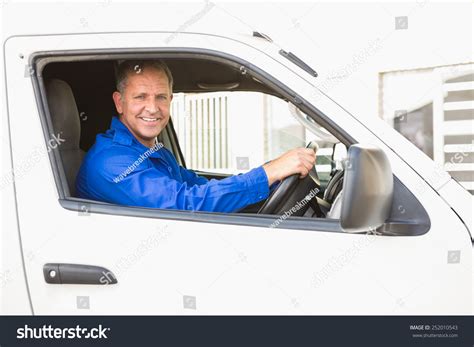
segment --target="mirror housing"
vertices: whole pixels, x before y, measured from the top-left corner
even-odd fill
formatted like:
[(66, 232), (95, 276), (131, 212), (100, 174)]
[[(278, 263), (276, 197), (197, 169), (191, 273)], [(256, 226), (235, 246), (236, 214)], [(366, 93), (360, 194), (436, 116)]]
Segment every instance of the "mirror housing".
[(348, 151), (348, 158), (345, 167), (342, 195), (342, 201), (340, 221), (342, 229), (347, 232), (362, 232), (375, 229), (383, 225), (390, 215), (393, 197), (393, 176), (389, 160), (383, 150), (372, 145), (355, 144), (350, 147)]

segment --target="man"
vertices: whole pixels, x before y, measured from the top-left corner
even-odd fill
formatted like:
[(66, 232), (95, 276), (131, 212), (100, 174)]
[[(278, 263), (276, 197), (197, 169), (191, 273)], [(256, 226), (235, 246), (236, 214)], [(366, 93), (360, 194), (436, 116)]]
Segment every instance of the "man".
[(162, 61), (125, 61), (119, 65), (117, 73), (117, 91), (113, 93), (113, 99), (119, 116), (113, 118), (110, 129), (104, 134), (99, 134), (94, 145), (87, 154), (79, 171), (76, 181), (76, 186), (79, 197), (124, 205), (198, 211), (234, 212), (246, 206), (267, 198), (271, 184), (297, 173), (304, 178), (315, 164), (316, 156), (313, 150), (304, 148), (294, 149), (274, 160), (247, 173), (233, 176), (220, 180), (208, 180), (180, 166), (171, 152), (157, 143), (157, 137), (168, 123), (170, 116), (169, 110), (172, 99), (173, 78), (169, 69)]

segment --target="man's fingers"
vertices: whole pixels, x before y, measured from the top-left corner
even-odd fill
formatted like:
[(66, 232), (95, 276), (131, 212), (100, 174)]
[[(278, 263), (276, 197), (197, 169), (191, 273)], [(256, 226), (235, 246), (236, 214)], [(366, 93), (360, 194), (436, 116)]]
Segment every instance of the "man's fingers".
[(309, 174), (309, 170), (305, 168), (306, 169), (303, 169), (300, 173), (300, 178), (304, 178), (305, 177)]
[(309, 160), (315, 161), (316, 159), (316, 153), (311, 149), (304, 149), (304, 152), (302, 152), (303, 157), (308, 159)]
[(301, 156), (300, 159), (306, 164), (304, 165), (310, 169), (311, 169), (311, 167), (315, 165), (316, 161), (316, 157), (314, 153), (314, 152), (310, 155), (306, 154)]
[(271, 175), (275, 170), (271, 168), (274, 166), (279, 172), (275, 174), (276, 178), (280, 180), (293, 174), (299, 174), (300, 178), (306, 177), (314, 166), (316, 162), (316, 154), (314, 150), (309, 148), (299, 148), (287, 152), (276, 160), (274, 162), (275, 165), (267, 165), (267, 170), (269, 169)]
[(309, 171), (314, 167), (316, 159), (315, 156), (315, 152), (310, 149), (302, 148), (295, 151), (296, 157), (296, 166), (295, 168), (300, 175), (300, 177), (304, 177), (308, 175)]
[(300, 173), (303, 177), (307, 175), (311, 169), (313, 167), (311, 163), (305, 160), (301, 160), (298, 166), (298, 173)]
[(310, 159), (304, 158), (302, 161), (304, 166), (308, 171), (312, 169), (315, 163)]

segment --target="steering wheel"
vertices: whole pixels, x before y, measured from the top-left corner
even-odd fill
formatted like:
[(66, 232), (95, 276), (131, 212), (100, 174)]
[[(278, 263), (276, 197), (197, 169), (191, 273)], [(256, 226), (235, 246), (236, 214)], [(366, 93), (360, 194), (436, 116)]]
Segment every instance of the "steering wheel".
[[(281, 215), (291, 211), (291, 214), (295, 216), (302, 216), (310, 206), (310, 201), (313, 201), (317, 205), (316, 199), (313, 199), (320, 190), (320, 181), (315, 166), (314, 166), (306, 177), (300, 179), (298, 173), (285, 178), (270, 195), (258, 212), (260, 214), (274, 214)], [(311, 142), (306, 146), (317, 152), (318, 146), (315, 142)], [(292, 212), (293, 208), (297, 212)]]

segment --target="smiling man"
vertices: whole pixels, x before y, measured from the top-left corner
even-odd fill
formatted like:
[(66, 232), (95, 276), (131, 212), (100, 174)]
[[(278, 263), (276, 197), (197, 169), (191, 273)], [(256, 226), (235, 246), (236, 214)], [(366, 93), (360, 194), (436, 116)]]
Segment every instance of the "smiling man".
[(86, 155), (76, 179), (76, 186), (79, 197), (123, 205), (198, 211), (235, 212), (244, 207), (267, 198), (272, 184), (296, 173), (304, 178), (315, 164), (316, 157), (313, 150), (302, 148), (292, 150), (262, 166), (253, 169), (246, 173), (233, 176), (220, 180), (210, 180), (180, 166), (171, 152), (156, 141), (157, 137), (168, 123), (170, 116), (170, 106), (173, 96), (173, 79), (170, 70), (162, 61), (150, 60), (126, 61), (119, 65), (117, 73), (117, 90), (112, 96), (119, 116), (113, 118), (110, 129), (106, 133), (97, 135), (96, 142)]

